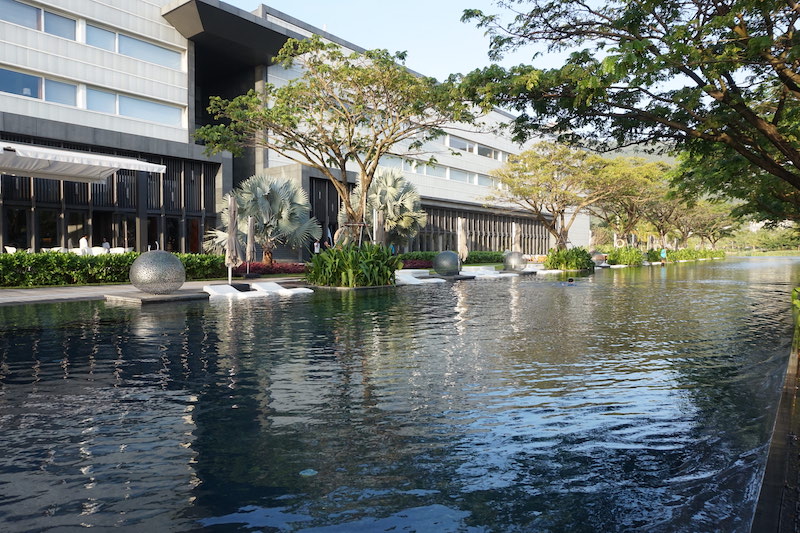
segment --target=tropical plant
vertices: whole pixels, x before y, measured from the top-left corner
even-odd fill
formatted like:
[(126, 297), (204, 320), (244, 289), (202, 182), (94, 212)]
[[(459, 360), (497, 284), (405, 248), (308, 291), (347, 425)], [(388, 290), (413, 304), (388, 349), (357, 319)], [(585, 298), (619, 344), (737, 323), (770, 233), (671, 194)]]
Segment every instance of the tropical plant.
[(543, 265), (545, 269), (574, 270), (589, 270), (594, 269), (595, 265), (589, 252), (586, 249), (579, 247), (568, 249), (562, 249), (558, 248), (549, 250)]
[(306, 280), (313, 285), (343, 287), (361, 287), (393, 285), (395, 271), (403, 266), (399, 256), (391, 254), (388, 248), (381, 245), (365, 244), (359, 247), (353, 244), (349, 244), (327, 249), (320, 253), (312, 256), (311, 262), (307, 265)]
[(198, 128), (195, 136), (204, 141), (210, 153), (229, 150), (237, 154), (246, 146), (265, 148), (292, 161), (311, 166), (329, 179), (336, 189), (346, 212), (348, 223), (361, 224), (367, 212), (365, 196), (360, 203), (350, 201), (350, 187), (347, 176), (350, 167), (358, 168), (358, 184), (368, 191), (382, 156), (419, 154), (426, 141), (443, 134), (442, 126), (455, 121), (472, 122), (472, 107), (455, 95), (454, 84), (416, 75), (403, 66), (405, 53), (390, 54), (384, 50), (371, 50), (346, 55), (338, 44), (324, 42), (318, 35), (304, 40), (289, 39), (275, 58), (275, 62), (287, 68), (300, 68), (302, 75), (280, 86), (268, 84), (261, 93), (252, 90), (231, 100), (212, 96), (208, 110), (211, 116), (223, 122)]
[[(425, 227), (427, 220), (427, 213), (422, 209), (420, 196), (415, 187), (403, 177), (402, 171), (394, 168), (379, 167), (368, 190), (364, 218), (367, 228), (373, 228), (375, 214), (383, 223), (383, 239), (378, 235), (372, 235), (372, 241), (377, 244), (393, 245), (398, 246), (405, 244), (419, 232), (420, 228)], [(360, 181), (350, 195), (350, 201), (360, 205), (364, 191)], [(339, 210), (339, 225), (343, 226), (348, 222), (346, 210)]]
[[(272, 265), (273, 252), (278, 245), (287, 245), (293, 247), (304, 246), (309, 240), (321, 238), (321, 227), (315, 218), (309, 218), (310, 206), (307, 195), (300, 185), (294, 181), (266, 176), (254, 176), (244, 181), (223, 199), (226, 206), (230, 195), (234, 197), (238, 207), (237, 234), (240, 239), (246, 236), (248, 225), (248, 217), (253, 217), (255, 224), (254, 238), (261, 247), (265, 264)], [(227, 244), (229, 215), (227, 206), (220, 215), (224, 229), (213, 229), (207, 233), (203, 248), (207, 251), (217, 253), (224, 251)]]

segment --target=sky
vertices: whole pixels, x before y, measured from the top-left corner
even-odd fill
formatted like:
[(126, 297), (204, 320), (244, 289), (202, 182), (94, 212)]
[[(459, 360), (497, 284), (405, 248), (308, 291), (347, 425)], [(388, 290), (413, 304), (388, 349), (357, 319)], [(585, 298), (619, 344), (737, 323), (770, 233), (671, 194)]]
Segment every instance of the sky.
[[(474, 23), (463, 23), (459, 21), (465, 8), (481, 9), (488, 13), (499, 12), (490, 0), (409, 0), (378, 3), (374, 0), (222, 0), (241, 9), (252, 12), (262, 3), (330, 33), (365, 49), (386, 49), (391, 52), (407, 51), (406, 66), (424, 75), (443, 80), (451, 73), (465, 73), (492, 63), (488, 60), (489, 41), (483, 30), (476, 28)], [(533, 47), (514, 54), (501, 63), (506, 66), (521, 63), (530, 63)]]

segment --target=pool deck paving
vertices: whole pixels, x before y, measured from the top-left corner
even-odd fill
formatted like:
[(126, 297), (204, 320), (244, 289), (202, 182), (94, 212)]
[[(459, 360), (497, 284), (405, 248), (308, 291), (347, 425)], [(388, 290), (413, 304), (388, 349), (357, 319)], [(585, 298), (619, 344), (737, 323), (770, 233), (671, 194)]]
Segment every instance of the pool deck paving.
[[(228, 284), (222, 280), (188, 281), (176, 292), (168, 295), (153, 295), (145, 293), (129, 284), (66, 286), (52, 287), (0, 289), (0, 306), (87, 300), (104, 300), (115, 303), (145, 304), (207, 299), (209, 295), (202, 290), (205, 285)], [(269, 281), (276, 281), (280, 283), (296, 283), (299, 278), (269, 278)], [(234, 280), (234, 285), (245, 283), (240, 280)]]

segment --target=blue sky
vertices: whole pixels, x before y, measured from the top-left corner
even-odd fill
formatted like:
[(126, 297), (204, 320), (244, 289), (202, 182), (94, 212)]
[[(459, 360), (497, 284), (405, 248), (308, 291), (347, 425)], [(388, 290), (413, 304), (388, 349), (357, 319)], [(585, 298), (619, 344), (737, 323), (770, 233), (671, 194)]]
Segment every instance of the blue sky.
[[(385, 2), (364, 0), (222, 0), (247, 11), (255, 10), (262, 3), (315, 26), (366, 49), (383, 48), (391, 52), (408, 51), (406, 66), (418, 72), (442, 80), (450, 73), (459, 72), (464, 73), (489, 64), (488, 52), (488, 40), (475, 25), (459, 22), (464, 8), (476, 8), (493, 13), (497, 11), (490, 0), (412, 0)], [(503, 64), (529, 63), (533, 48), (528, 48), (507, 59)]]

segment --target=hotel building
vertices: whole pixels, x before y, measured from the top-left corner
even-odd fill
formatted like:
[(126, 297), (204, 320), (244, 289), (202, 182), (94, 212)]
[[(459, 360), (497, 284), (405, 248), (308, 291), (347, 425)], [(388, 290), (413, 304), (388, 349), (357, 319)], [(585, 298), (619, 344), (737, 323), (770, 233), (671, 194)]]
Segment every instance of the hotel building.
[[(313, 168), (283, 160), (262, 149), (250, 149), (243, 157), (207, 156), (192, 137), (196, 128), (211, 121), (205, 110), (210, 96), (232, 98), (267, 82), (277, 84), (298, 74), (270, 62), (286, 40), (316, 34), (356, 52), (362, 49), (264, 4), (252, 13), (215, 0), (60, 0), (56, 1), (0, 0), (0, 246), (35, 250), (77, 247), (80, 236), (87, 233), (95, 246), (106, 238), (112, 246), (145, 250), (152, 247), (181, 252), (201, 252), (204, 232), (217, 225), (222, 196), (247, 177), (261, 173), (279, 174), (300, 181), (311, 199), (312, 213), (332, 235), (335, 230), (339, 202), (332, 185)], [(516, 231), (523, 253), (545, 253), (551, 243), (548, 233), (529, 213), (484, 204), (493, 180), (488, 174), (521, 148), (501, 136), (458, 128), (428, 148), (437, 158), (437, 165), (416, 165), (413, 160), (386, 157), (383, 164), (401, 168), (420, 193), (429, 223), (408, 248), (415, 250), (455, 249), (456, 219), (465, 219), (471, 250), (509, 250)], [(588, 245), (588, 219), (584, 217), (570, 234), (574, 245)], [(495, 110), (487, 120), (504, 121), (511, 117)], [(302, 252), (283, 250), (284, 258), (299, 258)]]

